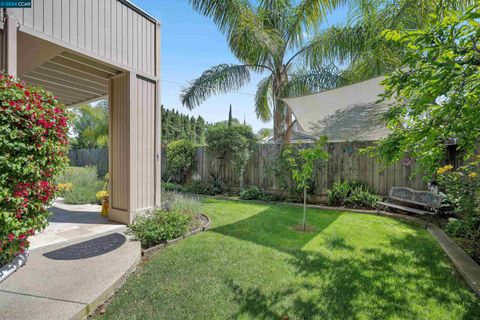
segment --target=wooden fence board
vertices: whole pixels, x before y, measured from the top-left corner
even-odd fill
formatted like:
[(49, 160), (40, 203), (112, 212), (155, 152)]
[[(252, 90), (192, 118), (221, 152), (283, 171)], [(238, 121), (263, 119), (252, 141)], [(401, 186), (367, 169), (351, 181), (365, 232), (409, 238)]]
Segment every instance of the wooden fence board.
[[(425, 191), (427, 185), (419, 175), (412, 176), (415, 164), (409, 166), (401, 163), (397, 163), (383, 170), (383, 166), (368, 155), (360, 154), (359, 150), (368, 147), (372, 143), (364, 142), (332, 142), (327, 144), (327, 150), (331, 154), (327, 164), (317, 165), (314, 171), (314, 195), (320, 197), (325, 197), (328, 189), (331, 189), (334, 183), (340, 181), (359, 181), (364, 183), (376, 192), (386, 196), (392, 186), (403, 186)], [(282, 147), (272, 144), (259, 144), (254, 147), (249, 160), (246, 165), (244, 173), (244, 185), (256, 185), (273, 192), (282, 192), (280, 183), (271, 171)], [(229, 163), (221, 167), (219, 159), (211, 159), (207, 152), (205, 147), (197, 147), (195, 159), (195, 175), (191, 178), (211, 182), (214, 176), (220, 177), (232, 188), (236, 190), (240, 187), (240, 171)], [(69, 151), (69, 157), (72, 165), (78, 166), (95, 165), (101, 177), (108, 172), (108, 149), (79, 149)], [(168, 162), (164, 148), (162, 154), (162, 172), (167, 172)]]

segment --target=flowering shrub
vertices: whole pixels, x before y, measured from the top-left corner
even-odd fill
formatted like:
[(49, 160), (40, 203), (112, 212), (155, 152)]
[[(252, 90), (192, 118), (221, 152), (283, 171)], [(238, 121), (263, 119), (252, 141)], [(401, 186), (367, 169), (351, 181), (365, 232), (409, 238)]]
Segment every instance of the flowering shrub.
[(108, 199), (109, 196), (108, 191), (102, 190), (103, 191), (99, 191), (96, 193), (96, 197), (97, 201), (101, 203), (104, 200)]
[(452, 166), (446, 166), (437, 170), (440, 182), (444, 187), (447, 195), (447, 199), (453, 206), (456, 213), (464, 219), (460, 222), (452, 222), (453, 225), (447, 227), (447, 232), (451, 229), (450, 235), (455, 236), (459, 235), (459, 229), (460, 225), (462, 237), (472, 240), (477, 244), (480, 239), (480, 156), (476, 156), (476, 159), (461, 167), (454, 171)]
[(0, 75), (0, 266), (29, 247), (28, 237), (47, 225), (48, 212), (45, 207), (53, 200), (55, 190), (54, 177), (67, 164), (68, 139), (67, 114), (63, 107), (52, 94), (41, 89), (28, 87), (22, 82), (10, 76)]
[(57, 189), (58, 193), (62, 194), (63, 193), (71, 191), (73, 187), (73, 184), (71, 183), (61, 183), (57, 185)]

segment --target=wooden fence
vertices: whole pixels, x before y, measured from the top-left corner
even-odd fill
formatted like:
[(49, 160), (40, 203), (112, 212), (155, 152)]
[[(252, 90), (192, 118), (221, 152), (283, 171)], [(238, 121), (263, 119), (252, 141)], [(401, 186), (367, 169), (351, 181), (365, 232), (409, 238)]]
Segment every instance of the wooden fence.
[[(328, 190), (338, 181), (359, 181), (364, 183), (380, 195), (387, 195), (392, 186), (404, 186), (419, 190), (427, 189), (427, 183), (418, 175), (412, 176), (415, 164), (407, 159), (401, 163), (397, 163), (385, 169), (377, 160), (366, 155), (360, 154), (360, 149), (370, 146), (371, 142), (342, 142), (340, 143), (329, 143), (327, 147), (330, 157), (327, 163), (316, 167), (314, 173), (314, 179), (313, 200), (324, 201)], [(284, 193), (281, 184), (274, 173), (274, 169), (281, 147), (273, 144), (256, 145), (244, 172), (244, 185), (257, 185), (270, 192), (277, 193)], [(219, 177), (233, 189), (238, 189), (240, 185), (240, 172), (231, 166), (220, 166), (219, 161), (209, 157), (204, 146), (197, 148), (195, 174), (196, 178), (205, 181), (213, 180), (215, 176)]]
[(75, 149), (68, 152), (68, 156), (70, 160), (70, 165), (82, 167), (87, 166), (96, 166), (99, 177), (104, 177), (108, 170), (109, 165), (108, 164), (109, 160), (108, 149)]
[[(391, 186), (404, 186), (419, 190), (427, 189), (427, 183), (418, 175), (412, 176), (415, 164), (408, 161), (404, 161), (385, 168), (373, 158), (359, 153), (360, 149), (370, 146), (371, 142), (331, 142), (327, 146), (330, 157), (328, 162), (315, 168), (314, 177), (313, 201), (324, 201), (328, 190), (338, 181), (359, 181), (364, 183), (380, 195), (387, 195)], [(255, 146), (244, 172), (244, 185), (255, 185), (273, 193), (285, 193), (282, 184), (274, 174), (274, 169), (281, 147), (273, 144), (260, 144)], [(232, 165), (221, 166), (220, 161), (209, 157), (205, 147), (198, 147), (196, 152), (195, 171), (193, 178), (204, 181), (212, 181), (216, 178), (219, 178), (234, 190), (238, 190), (240, 186), (240, 171), (235, 169)], [(96, 165), (100, 175), (104, 175), (108, 170), (108, 149), (80, 149), (70, 151), (69, 155), (72, 165), (84, 166), (89, 165)], [(168, 165), (165, 150), (162, 150), (162, 172), (166, 173)]]

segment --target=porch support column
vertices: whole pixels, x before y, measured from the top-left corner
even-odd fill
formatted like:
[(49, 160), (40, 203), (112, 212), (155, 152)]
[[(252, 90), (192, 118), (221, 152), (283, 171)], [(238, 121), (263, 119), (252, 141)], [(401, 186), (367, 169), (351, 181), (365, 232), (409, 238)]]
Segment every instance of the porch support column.
[(155, 95), (156, 93), (155, 118), (156, 123), (155, 126), (155, 151), (156, 155), (155, 172), (155, 205), (157, 208), (161, 207), (161, 183), (162, 167), (161, 134), (162, 130), (161, 119), (161, 103), (160, 99), (161, 95), (160, 86), (160, 55), (161, 33), (161, 25), (157, 21), (155, 32), (155, 73), (157, 78), (156, 82)]
[(7, 73), (16, 77), (17, 75), (17, 31), (18, 21), (7, 9), (3, 9), (4, 23), (3, 36), (2, 61), (2, 69), (7, 72)]
[(157, 116), (157, 82), (140, 76), (131, 72), (126, 72), (118, 76), (113, 77), (110, 81), (110, 144), (109, 148), (110, 168), (110, 201), (109, 220), (127, 224), (132, 222), (137, 215), (155, 208), (157, 184), (156, 177), (159, 173), (156, 168), (157, 158), (156, 120)]

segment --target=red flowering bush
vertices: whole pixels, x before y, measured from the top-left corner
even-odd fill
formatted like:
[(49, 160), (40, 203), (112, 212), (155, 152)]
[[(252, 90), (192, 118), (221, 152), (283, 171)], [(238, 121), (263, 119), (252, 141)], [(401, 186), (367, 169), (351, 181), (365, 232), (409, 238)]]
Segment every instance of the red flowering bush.
[(12, 77), (0, 74), (0, 266), (29, 247), (28, 237), (46, 226), (49, 213), (46, 208), (53, 198), (55, 190), (54, 176), (65, 167), (68, 161), (67, 155), (68, 147), (68, 117), (64, 108), (51, 93), (37, 87), (33, 88), (25, 86), (23, 82)]

